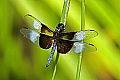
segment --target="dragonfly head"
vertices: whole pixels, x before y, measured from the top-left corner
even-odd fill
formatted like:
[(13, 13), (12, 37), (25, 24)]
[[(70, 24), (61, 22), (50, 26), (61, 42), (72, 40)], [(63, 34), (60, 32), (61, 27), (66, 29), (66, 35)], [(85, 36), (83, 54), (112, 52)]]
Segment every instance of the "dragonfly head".
[(58, 31), (61, 32), (65, 30), (64, 24), (60, 23), (59, 23), (56, 28), (57, 28)]

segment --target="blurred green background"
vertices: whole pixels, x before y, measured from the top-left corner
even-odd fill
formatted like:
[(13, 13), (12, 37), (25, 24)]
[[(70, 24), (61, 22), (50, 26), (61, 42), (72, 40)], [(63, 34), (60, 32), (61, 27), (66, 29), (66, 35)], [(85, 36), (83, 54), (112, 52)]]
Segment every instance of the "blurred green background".
[[(28, 13), (34, 16), (53, 30), (54, 30), (57, 24), (59, 23), (62, 10), (63, 2), (65, 1), (61, 0), (0, 0), (0, 80), (51, 80), (52, 74), (54, 67), (54, 59), (52, 62), (50, 66), (46, 70), (45, 65), (51, 49), (47, 50), (40, 49), (38, 45), (34, 45), (20, 34), (20, 28), (24, 27), (25, 20), (24, 19), (24, 15), (28, 14)], [(81, 80), (120, 80), (120, 0), (86, 0), (86, 29), (95, 29), (99, 34), (98, 36), (88, 41), (89, 43), (93, 43), (97, 48), (97, 52), (88, 53), (84, 54), (83, 59), (81, 75)], [(76, 75), (78, 55), (71, 55), (68, 54), (64, 55), (60, 55), (57, 67), (57, 71), (56, 73), (55, 80), (75, 80)], [(66, 31), (79, 31), (80, 29), (80, 12), (80, 0), (71, 0), (70, 7), (67, 20)], [(54, 58), (55, 60), (55, 55)]]

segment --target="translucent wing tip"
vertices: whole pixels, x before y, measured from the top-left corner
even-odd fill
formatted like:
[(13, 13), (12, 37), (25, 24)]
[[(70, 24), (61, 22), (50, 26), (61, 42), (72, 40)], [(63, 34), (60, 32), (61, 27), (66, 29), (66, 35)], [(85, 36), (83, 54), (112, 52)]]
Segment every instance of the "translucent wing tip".
[(23, 34), (25, 34), (24, 30), (25, 32), (25, 29), (29, 29), (25, 27), (20, 29), (20, 33), (25, 37), (25, 35)]
[(27, 14), (23, 17), (32, 16), (31, 14)]
[(96, 51), (97, 49), (94, 45), (89, 43), (90, 44), (86, 43), (76, 42), (74, 44), (74, 53), (77, 53), (78, 54), (82, 52), (87, 53)]
[(99, 33), (95, 30), (91, 30), (89, 31), (93, 32), (95, 38), (98, 34)]
[[(42, 26), (40, 21), (36, 18), (33, 16), (29, 14), (26, 14), (24, 17), (28, 20), (31, 25), (30, 26), (35, 28), (33, 29), (35, 29), (39, 30)], [(29, 18), (28, 19), (28, 17), (29, 17)]]
[(86, 42), (85, 47), (85, 48), (83, 52), (86, 53), (90, 53), (96, 51), (97, 51), (96, 45), (95, 47), (94, 45), (89, 43), (88, 45)]
[(94, 51), (97, 51), (97, 47), (96, 49), (95, 45), (89, 43), (90, 46), (94, 47)]

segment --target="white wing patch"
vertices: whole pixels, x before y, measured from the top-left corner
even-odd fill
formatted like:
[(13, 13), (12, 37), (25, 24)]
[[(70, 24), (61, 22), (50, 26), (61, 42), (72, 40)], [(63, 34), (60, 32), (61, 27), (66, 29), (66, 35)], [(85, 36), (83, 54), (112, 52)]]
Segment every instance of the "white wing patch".
[(41, 25), (41, 24), (38, 20), (34, 20), (33, 23), (33, 27), (36, 29), (40, 29)]
[(24, 37), (28, 38), (31, 42), (35, 43), (38, 39), (39, 35), (39, 33), (33, 30), (23, 28), (19, 31), (24, 35)]
[(82, 52), (85, 47), (85, 45), (84, 44), (79, 42), (75, 42), (74, 45), (74, 52), (77, 53), (78, 53)]
[(39, 34), (35, 31), (31, 30), (33, 31), (31, 31), (29, 36), (31, 41), (34, 43), (37, 41)]
[(85, 32), (83, 31), (79, 31), (81, 32), (77, 32), (75, 35), (75, 40), (83, 40), (85, 37)]

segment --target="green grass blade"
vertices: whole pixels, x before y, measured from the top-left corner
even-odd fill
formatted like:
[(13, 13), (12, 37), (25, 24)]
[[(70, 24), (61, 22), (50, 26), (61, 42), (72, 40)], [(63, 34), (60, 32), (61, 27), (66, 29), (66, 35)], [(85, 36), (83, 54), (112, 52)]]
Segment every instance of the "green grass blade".
[(64, 3), (62, 13), (60, 23), (63, 23), (65, 25), (66, 24), (66, 20), (68, 13), (70, 4), (70, 0), (64, 0)]
[[(81, 0), (81, 30), (84, 30), (85, 28), (85, 0)], [(78, 63), (76, 76), (76, 80), (80, 80), (80, 75), (81, 77), (80, 71), (81, 73), (81, 69), (82, 65), (81, 67), (83, 56), (83, 52), (81, 52), (81, 53), (78, 57)]]
[[(60, 23), (63, 23), (65, 25), (66, 24), (66, 20), (68, 13), (70, 4), (70, 0), (64, 0), (64, 5), (63, 6), (61, 18)], [(56, 57), (54, 70), (53, 73), (52, 80), (56, 79), (55, 78), (56, 71), (56, 67), (59, 57), (59, 53), (57, 53)]]

